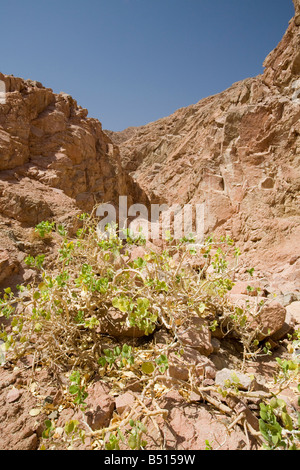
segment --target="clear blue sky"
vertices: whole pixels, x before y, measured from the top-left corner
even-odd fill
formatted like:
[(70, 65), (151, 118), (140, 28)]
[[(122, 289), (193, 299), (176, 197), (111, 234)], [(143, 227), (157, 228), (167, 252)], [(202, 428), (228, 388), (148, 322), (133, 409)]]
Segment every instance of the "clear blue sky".
[(262, 63), (267, 54), (277, 45), (294, 13), (292, 0), (84, 0), (2, 0), (0, 7), (0, 37), (1, 43), (0, 72), (39, 81), (56, 92), (63, 91), (72, 95), (81, 106), (89, 109), (89, 116), (97, 118), (102, 122), (104, 129), (121, 130), (129, 126), (142, 125), (168, 115), (177, 109), (197, 102), (204, 97), (220, 92), (235, 82), (262, 73)]

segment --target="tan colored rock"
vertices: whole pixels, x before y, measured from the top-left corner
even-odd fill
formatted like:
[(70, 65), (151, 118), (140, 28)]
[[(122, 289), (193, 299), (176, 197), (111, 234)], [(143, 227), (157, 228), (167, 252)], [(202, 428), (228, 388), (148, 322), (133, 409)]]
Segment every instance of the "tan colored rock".
[(100, 382), (95, 382), (88, 390), (88, 396), (86, 400), (88, 407), (87, 411), (85, 413), (87, 420), (88, 425), (94, 430), (97, 430), (108, 425), (112, 417), (113, 412), (115, 405), (114, 399), (109, 392), (109, 388), (107, 385)]
[(295, 324), (296, 328), (300, 326), (300, 301), (292, 302), (292, 303), (286, 307), (287, 313), (287, 315), (291, 318), (291, 322)]
[(129, 392), (126, 392), (116, 397), (115, 403), (116, 411), (121, 415), (126, 411), (130, 411), (134, 405), (135, 403), (135, 397), (133, 393)]
[[(56, 94), (49, 88), (43, 87), (40, 83), (11, 76), (0, 74), (0, 80), (5, 83), (6, 93), (6, 102), (0, 105), (0, 224), (3, 223), (0, 234), (1, 248), (9, 252), (9, 261), (2, 261), (0, 275), (0, 283), (10, 282), (12, 274), (17, 270), (21, 272), (25, 267), (21, 260), (15, 262), (28, 240), (28, 229), (45, 220), (54, 220), (67, 225), (71, 232), (76, 232), (72, 218), (81, 211), (90, 211), (97, 203), (110, 202), (118, 209), (119, 195), (127, 195), (129, 205), (136, 201), (148, 203), (147, 199), (137, 183), (122, 168), (118, 148), (102, 130), (101, 124), (98, 120), (87, 117), (87, 110), (81, 108), (72, 97), (64, 93)], [(18, 231), (22, 232), (19, 238), (12, 242), (8, 233), (12, 232), (14, 239)]]
[(196, 350), (201, 354), (205, 356), (209, 356), (213, 351), (213, 347), (211, 341), (211, 332), (205, 320), (199, 317), (193, 317), (188, 319), (187, 319), (185, 323), (177, 329), (177, 335), (179, 342), (183, 345)]
[(236, 83), (223, 92), (175, 112), (167, 117), (141, 127), (131, 128), (118, 133), (109, 132), (110, 137), (120, 146), (122, 164), (148, 195), (152, 202), (172, 204), (205, 204), (205, 233), (226, 233), (231, 235), (245, 254), (243, 259), (264, 276), (278, 276), (277, 290), (284, 292), (300, 291), (299, 270), (296, 264), (288, 265), (290, 257), (299, 254), (300, 223), (298, 198), (300, 175), (299, 167), (300, 139), (299, 115), (300, 85), (300, 42), (299, 17), (299, 1), (295, 0), (296, 16), (290, 23), (282, 40), (264, 61), (265, 69), (262, 75)]
[[(167, 421), (162, 418), (158, 417), (156, 421), (159, 427), (159, 431), (149, 422), (147, 437), (147, 448), (152, 449), (157, 449), (157, 442), (159, 439), (159, 432), (163, 433), (166, 449), (171, 451), (196, 450), (205, 450), (208, 442), (214, 450), (221, 448), (223, 450), (241, 450), (247, 448), (247, 439), (241, 428), (237, 426), (228, 432), (228, 426), (226, 422), (220, 418), (220, 414), (215, 415), (210, 407), (202, 406), (197, 403), (186, 403), (180, 394), (177, 390), (171, 390), (159, 400), (160, 407), (169, 411)], [(255, 450), (256, 446), (250, 435), (250, 443), (251, 449)]]
[(248, 317), (249, 325), (253, 330), (258, 330), (258, 334), (257, 337), (259, 341), (263, 340), (264, 338), (271, 337), (282, 329), (285, 323), (287, 309), (275, 300), (271, 301), (267, 301), (267, 299), (262, 297), (257, 297), (241, 294), (229, 294), (230, 302), (236, 307), (242, 308)]
[(259, 281), (237, 281), (230, 292), (232, 294), (240, 294), (249, 295), (254, 297), (260, 295), (261, 297), (262, 293), (263, 287)]
[(99, 333), (107, 334), (117, 338), (121, 337), (126, 338), (126, 337), (137, 338), (145, 336), (145, 332), (136, 327), (132, 327), (129, 325), (127, 320), (128, 316), (126, 312), (123, 312), (113, 307), (110, 307), (107, 312), (100, 320)]
[(197, 350), (190, 347), (184, 347), (183, 352), (180, 354), (173, 352), (169, 355), (168, 360), (169, 367), (168, 368), (168, 374), (172, 377), (179, 380), (186, 381), (189, 379), (189, 373), (191, 369), (196, 375), (202, 379), (214, 379), (216, 374), (215, 368), (213, 362), (207, 357), (203, 355)]

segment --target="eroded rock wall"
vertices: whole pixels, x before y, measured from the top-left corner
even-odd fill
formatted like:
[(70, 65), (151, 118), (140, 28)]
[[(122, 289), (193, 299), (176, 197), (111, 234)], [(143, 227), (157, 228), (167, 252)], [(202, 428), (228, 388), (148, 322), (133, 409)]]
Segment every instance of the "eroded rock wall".
[(110, 202), (117, 208), (119, 195), (127, 195), (129, 204), (137, 201), (148, 202), (145, 194), (122, 167), (118, 148), (102, 130), (101, 122), (87, 117), (88, 111), (80, 107), (71, 96), (63, 93), (57, 94), (37, 82), (0, 74), (0, 81), (4, 82), (6, 91), (4, 103), (0, 104), (0, 284), (13, 274), (22, 271), (22, 263), (27, 252), (35, 249), (30, 242), (30, 229), (42, 221), (55, 219), (69, 225), (77, 212), (89, 211), (100, 202)]
[(207, 98), (194, 105), (180, 109), (168, 117), (138, 128), (130, 128), (130, 132), (110, 133), (111, 138), (119, 143), (123, 166), (143, 188), (153, 202), (173, 204), (205, 203), (205, 233), (220, 232), (230, 234), (241, 247), (250, 263), (260, 271), (261, 276), (272, 277), (276, 286), (286, 290), (300, 290), (300, 253), (299, 249), (300, 231), (299, 202), (300, 172), (300, 51), (299, 0), (295, 0), (296, 16), (291, 20), (286, 33), (277, 47), (265, 60), (265, 69), (262, 75), (236, 83), (222, 93)]

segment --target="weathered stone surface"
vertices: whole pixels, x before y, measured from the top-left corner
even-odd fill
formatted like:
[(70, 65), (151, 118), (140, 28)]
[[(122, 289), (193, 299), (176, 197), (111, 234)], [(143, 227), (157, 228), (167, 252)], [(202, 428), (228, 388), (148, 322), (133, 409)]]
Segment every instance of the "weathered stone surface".
[(259, 326), (259, 332), (258, 339), (261, 340), (267, 337), (271, 337), (279, 331), (284, 325), (286, 317), (286, 310), (280, 303), (276, 302), (272, 302), (269, 304), (267, 304), (263, 307), (258, 319), (253, 322), (252, 326), (254, 327)]
[[(243, 309), (248, 317), (249, 325), (252, 329), (258, 331), (257, 336), (258, 340), (262, 340), (267, 337), (271, 337), (283, 327), (286, 319), (286, 308), (281, 305), (280, 303), (275, 300), (271, 301), (261, 297), (257, 297), (241, 294), (229, 294), (230, 301), (235, 307), (239, 307)], [(262, 307), (260, 304), (262, 302)]]
[(115, 403), (116, 411), (121, 415), (126, 411), (130, 411), (134, 405), (135, 401), (135, 397), (133, 393), (129, 392), (126, 392), (116, 397)]
[(177, 331), (177, 335), (180, 343), (196, 350), (201, 354), (208, 356), (213, 352), (213, 347), (211, 343), (211, 332), (206, 322), (202, 318), (198, 317), (192, 317), (187, 320), (184, 325), (180, 326)]
[(44, 422), (47, 418), (43, 409), (35, 418), (29, 414), (30, 410), (39, 407), (39, 402), (37, 398), (33, 396), (28, 390), (18, 388), (22, 382), (21, 377), (21, 370), (11, 371), (7, 371), (0, 367), (0, 406), (1, 410), (0, 421), (0, 450), (37, 450), (39, 443), (39, 438), (43, 429)]
[(184, 347), (183, 352), (180, 354), (173, 352), (169, 355), (168, 361), (169, 363), (168, 374), (173, 378), (185, 381), (189, 380), (189, 373), (191, 372), (196, 373), (197, 376), (202, 379), (214, 379), (216, 374), (215, 367), (213, 363), (210, 359), (191, 347)]
[(253, 376), (251, 377), (238, 371), (225, 368), (216, 372), (215, 383), (225, 388), (230, 382), (235, 385), (241, 389), (248, 390), (252, 389), (255, 385), (255, 379)]
[(6, 400), (7, 403), (13, 403), (19, 400), (21, 393), (18, 389), (14, 388), (10, 390), (7, 395)]
[(87, 406), (88, 404), (88, 409), (85, 414), (86, 416), (88, 425), (94, 430), (97, 430), (108, 425), (112, 416), (113, 411), (115, 406), (115, 402), (113, 398), (109, 393), (109, 387), (101, 382), (95, 382), (88, 390), (88, 396), (86, 400)]
[[(159, 417), (156, 420), (160, 430), (163, 433), (165, 445), (167, 450), (204, 450), (207, 446), (208, 441), (213, 450), (241, 450), (247, 448), (247, 438), (240, 428), (236, 427), (229, 432), (227, 430), (227, 425), (231, 422), (222, 415), (211, 412), (210, 408), (202, 404), (187, 404), (177, 390), (169, 392), (159, 400), (159, 405), (163, 408), (169, 411), (167, 422)], [(147, 448), (156, 450), (161, 437), (157, 429), (149, 421), (147, 437)], [(250, 446), (253, 450), (257, 447), (250, 437)]]
[(299, 327), (300, 323), (300, 301), (292, 302), (292, 303), (286, 307), (287, 313), (287, 315), (291, 318), (291, 322), (297, 327)]
[(289, 263), (290, 259), (299, 253), (300, 223), (298, 198), (300, 175), (298, 162), (300, 149), (299, 104), (300, 100), (300, 28), (299, 0), (295, 0), (296, 17), (292, 19), (282, 40), (264, 61), (265, 69), (262, 75), (236, 83), (220, 94), (203, 99), (199, 103), (178, 110), (172, 115), (141, 127), (127, 129), (119, 133), (109, 132), (110, 137), (120, 146), (122, 165), (138, 182), (153, 202), (172, 204), (203, 203), (205, 207), (205, 233), (226, 233), (231, 235), (245, 254), (242, 258), (265, 277), (274, 277), (274, 288), (280, 292), (300, 292), (300, 266), (298, 262)]
[(98, 331), (101, 333), (108, 334), (116, 338), (122, 337), (124, 338), (126, 337), (137, 338), (145, 336), (145, 332), (136, 327), (130, 326), (128, 322), (128, 314), (117, 309), (111, 306), (108, 310), (105, 316), (101, 317), (100, 324)]
[[(32, 227), (44, 220), (55, 220), (67, 224), (77, 213), (91, 210), (97, 203), (108, 202), (114, 204), (117, 210), (119, 195), (128, 195), (128, 205), (136, 201), (147, 204), (147, 199), (137, 183), (122, 168), (118, 148), (102, 130), (101, 124), (98, 120), (87, 117), (87, 110), (81, 108), (72, 97), (64, 93), (56, 94), (49, 88), (44, 88), (40, 83), (0, 74), (0, 80), (4, 82), (6, 87), (6, 102), (0, 106), (0, 246), (5, 248), (9, 257), (0, 252), (0, 283), (8, 280), (15, 272), (25, 270), (25, 265), (17, 255), (25, 250), (28, 237), (27, 228)], [(15, 236), (20, 231), (20, 238)]]

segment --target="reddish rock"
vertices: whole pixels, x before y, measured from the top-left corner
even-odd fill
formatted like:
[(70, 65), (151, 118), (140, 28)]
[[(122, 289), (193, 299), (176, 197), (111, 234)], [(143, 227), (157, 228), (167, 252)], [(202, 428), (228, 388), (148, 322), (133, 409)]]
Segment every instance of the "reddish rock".
[(300, 326), (300, 301), (292, 302), (292, 303), (286, 307), (287, 314), (296, 328)]
[(262, 295), (263, 287), (259, 281), (237, 281), (230, 292), (232, 294), (242, 294), (246, 295), (255, 296)]
[(177, 333), (178, 338), (181, 344), (197, 350), (201, 354), (208, 356), (213, 352), (213, 347), (211, 343), (211, 332), (206, 323), (205, 320), (199, 317), (193, 317), (188, 319), (184, 324), (178, 328)]
[[(213, 450), (219, 449), (224, 450), (241, 450), (247, 448), (247, 438), (239, 427), (234, 427), (229, 433), (226, 426), (230, 423), (229, 419), (217, 412), (216, 413), (203, 403), (197, 403), (193, 404), (185, 402), (179, 392), (174, 390), (169, 392), (159, 400), (159, 405), (164, 409), (169, 411), (168, 417), (166, 422), (161, 418), (156, 418), (160, 431), (163, 433), (166, 449), (174, 451), (187, 450), (206, 450), (208, 442)], [(160, 435), (155, 427), (149, 423), (147, 437), (147, 449), (156, 449), (160, 440)], [(257, 447), (250, 437), (250, 445), (253, 450)]]
[(266, 304), (259, 315), (258, 319), (255, 319), (252, 325), (254, 327), (258, 326), (260, 331), (259, 332), (258, 339), (261, 340), (267, 337), (271, 336), (275, 334), (282, 328), (285, 322), (286, 316), (286, 310), (280, 303), (276, 302), (271, 302), (270, 304)]
[(283, 38), (276, 48), (269, 54), (264, 63), (265, 69), (262, 75), (235, 83), (228, 89), (218, 94), (204, 99), (195, 104), (178, 110), (169, 116), (140, 127), (130, 128), (118, 133), (109, 132), (109, 136), (119, 145), (123, 167), (134, 177), (153, 202), (171, 204), (204, 204), (204, 234), (230, 234), (242, 251), (249, 267), (253, 267), (262, 274), (278, 278), (277, 285), (279, 290), (300, 291), (300, 272), (296, 262), (289, 265), (288, 260), (299, 252), (300, 225), (298, 200), (299, 178), (300, 126), (299, 122), (300, 58), (299, 1), (295, 0), (296, 16), (291, 21)]
[(130, 411), (134, 405), (136, 400), (134, 394), (129, 392), (127, 392), (118, 396), (115, 401), (116, 411), (121, 415), (126, 411)]
[(88, 390), (88, 396), (86, 401), (88, 408), (85, 414), (88, 424), (93, 430), (97, 430), (108, 425), (112, 417), (113, 411), (115, 407), (115, 402), (112, 396), (109, 392), (110, 391), (109, 387), (105, 384), (100, 382), (95, 382)]
[(273, 336), (277, 332), (284, 326), (286, 318), (286, 309), (278, 302), (274, 300), (272, 301), (266, 299), (262, 297), (253, 297), (248, 295), (238, 294), (230, 294), (228, 296), (231, 303), (236, 307), (242, 308), (248, 317), (249, 325), (253, 330), (258, 329), (258, 339), (261, 340), (267, 337)]
[[(19, 251), (23, 251), (28, 241), (28, 229), (45, 220), (55, 220), (74, 232), (74, 218), (79, 212), (89, 211), (97, 204), (108, 201), (118, 207), (119, 195), (128, 195), (128, 204), (135, 202), (148, 203), (147, 198), (136, 182), (122, 169), (118, 148), (102, 130), (101, 124), (98, 120), (87, 117), (87, 110), (82, 109), (72, 97), (64, 93), (56, 94), (49, 88), (44, 88), (40, 83), (0, 74), (0, 79), (6, 85), (6, 104), (0, 104), (0, 227), (0, 245), (8, 251), (0, 254), (0, 283), (8, 281), (13, 274), (26, 268), (22, 260), (18, 259)], [(15, 236), (19, 230), (20, 238)]]
[(172, 377), (180, 380), (187, 381), (189, 378), (189, 372), (192, 372), (202, 379), (214, 379), (216, 374), (215, 366), (211, 360), (197, 350), (190, 347), (185, 346), (182, 353), (171, 352), (168, 358), (169, 367), (168, 370), (168, 374)]
[(10, 390), (7, 395), (6, 400), (7, 403), (13, 403), (19, 400), (21, 394), (20, 390), (14, 388)]
[(132, 327), (128, 324), (127, 317), (128, 319), (128, 314), (117, 309), (111, 306), (108, 310), (105, 316), (101, 317), (100, 325), (98, 331), (101, 333), (107, 334), (116, 338), (122, 337), (126, 337), (137, 338), (145, 336), (145, 332), (136, 327)]

